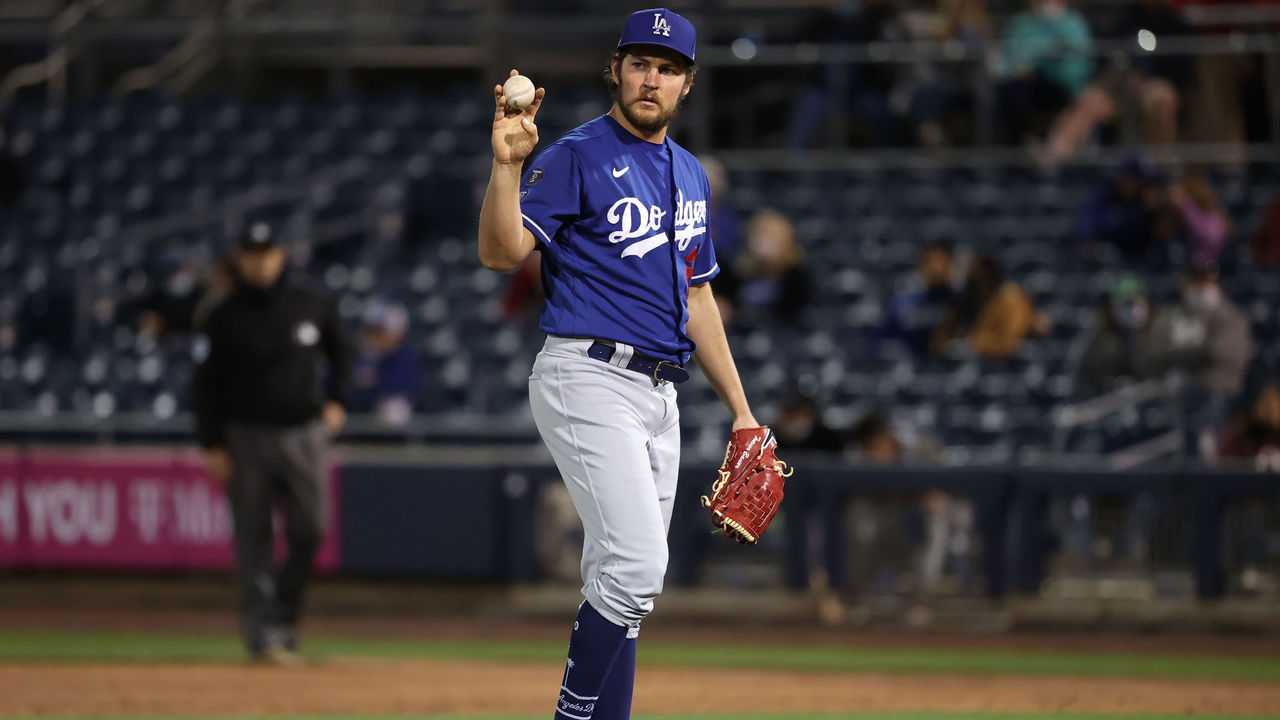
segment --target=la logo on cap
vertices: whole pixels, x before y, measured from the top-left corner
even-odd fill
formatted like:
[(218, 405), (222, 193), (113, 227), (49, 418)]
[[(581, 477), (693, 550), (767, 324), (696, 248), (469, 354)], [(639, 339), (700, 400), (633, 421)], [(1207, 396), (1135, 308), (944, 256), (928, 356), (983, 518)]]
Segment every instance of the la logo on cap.
[(654, 19), (653, 34), (668, 37), (670, 36), (670, 27), (661, 12), (654, 12)]

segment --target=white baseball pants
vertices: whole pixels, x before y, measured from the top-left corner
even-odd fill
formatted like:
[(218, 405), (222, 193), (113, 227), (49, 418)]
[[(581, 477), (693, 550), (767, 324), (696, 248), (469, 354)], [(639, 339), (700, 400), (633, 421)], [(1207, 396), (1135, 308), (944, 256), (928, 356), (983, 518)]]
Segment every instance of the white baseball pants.
[(628, 637), (637, 637), (640, 621), (652, 610), (654, 598), (661, 592), (668, 561), (667, 538), (677, 483), (680, 446), (679, 416), (674, 386), (624, 368), (634, 349), (619, 342), (609, 363), (586, 356), (592, 340), (550, 336), (536, 359), (529, 382), (531, 406), (536, 425), (565, 482), (585, 529), (581, 566), (584, 597), (604, 618), (628, 629)]

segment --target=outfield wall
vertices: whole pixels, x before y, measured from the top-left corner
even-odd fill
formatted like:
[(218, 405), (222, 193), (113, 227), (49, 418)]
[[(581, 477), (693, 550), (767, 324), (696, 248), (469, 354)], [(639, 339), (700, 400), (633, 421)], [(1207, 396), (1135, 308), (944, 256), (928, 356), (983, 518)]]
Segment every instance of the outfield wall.
[[(954, 500), (967, 499), (974, 594), (1035, 593), (1073, 532), (1056, 518), (1065, 498), (1070, 507), (1102, 507), (1108, 497), (1123, 507), (1126, 531), (1148, 534), (1148, 568), (1187, 572), (1201, 597), (1218, 597), (1230, 591), (1227, 575), (1237, 548), (1225, 529), (1232, 510), (1244, 503), (1267, 510), (1276, 508), (1280, 487), (1276, 474), (1179, 469), (1118, 473), (1079, 469), (973, 468), (856, 468), (812, 458), (792, 458), (801, 470), (787, 485), (783, 512), (760, 548), (738, 548), (711, 534), (698, 500), (706, 467), (686, 466), (672, 518), (670, 584), (697, 585), (718, 567), (737, 564), (768, 565), (775, 583), (804, 589), (819, 566), (832, 587), (865, 589), (856, 577), (859, 564), (880, 561), (856, 556), (854, 537), (868, 535), (861, 516), (847, 511), (855, 505), (918, 507), (921, 494), (938, 489)], [(559, 564), (563, 580), (572, 575), (579, 537), (546, 500), (560, 485), (554, 467), (522, 453), (492, 454), (480, 447), (454, 451), (450, 462), (429, 461), (389, 448), (373, 453), (351, 453), (330, 472), (329, 530), (317, 561), (321, 572), (366, 576), (526, 582), (547, 578)], [(231, 567), (230, 522), (224, 490), (204, 479), (199, 454), (189, 448), (0, 448), (0, 569), (76, 569), (137, 571), (225, 570)], [(1264, 524), (1250, 536), (1275, 565), (1280, 532)]]

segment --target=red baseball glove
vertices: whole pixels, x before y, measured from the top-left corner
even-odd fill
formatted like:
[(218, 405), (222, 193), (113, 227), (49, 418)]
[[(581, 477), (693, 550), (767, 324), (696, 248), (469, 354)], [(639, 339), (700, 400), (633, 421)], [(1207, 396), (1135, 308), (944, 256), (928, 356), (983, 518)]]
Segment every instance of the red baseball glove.
[(737, 429), (731, 435), (717, 481), (713, 484), (710, 497), (701, 496), (702, 505), (710, 509), (714, 526), (726, 535), (740, 543), (755, 544), (775, 516), (782, 499), (785, 479), (793, 473), (775, 454), (777, 443), (773, 433), (768, 427)]

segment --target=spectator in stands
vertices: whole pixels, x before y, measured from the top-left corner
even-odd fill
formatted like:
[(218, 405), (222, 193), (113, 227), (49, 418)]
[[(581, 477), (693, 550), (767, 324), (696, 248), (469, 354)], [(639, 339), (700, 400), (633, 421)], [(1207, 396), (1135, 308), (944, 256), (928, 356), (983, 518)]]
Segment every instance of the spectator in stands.
[(787, 399), (781, 404), (778, 416), (772, 426), (780, 444), (797, 451), (831, 453), (840, 453), (844, 447), (844, 440), (841, 434), (830, 428), (823, 420), (818, 406), (812, 395), (797, 388), (792, 391)]
[(1118, 279), (1099, 312), (1097, 323), (1092, 330), (1078, 364), (1076, 376), (1079, 389), (1090, 395), (1108, 391), (1117, 381), (1134, 379), (1145, 375), (1145, 368), (1137, 367), (1137, 358), (1147, 358), (1153, 312), (1142, 281), (1135, 275), (1125, 275)]
[(405, 342), (409, 327), (409, 314), (401, 304), (372, 299), (365, 309), (361, 338), (362, 350), (354, 366), (353, 381), (354, 392), (353, 405), (357, 411), (372, 412), (379, 423), (388, 426), (403, 426), (411, 420), (416, 396), (420, 387), (420, 362), (412, 348)]
[(1258, 264), (1270, 267), (1280, 265), (1280, 197), (1277, 197), (1265, 211), (1259, 225), (1250, 239), (1250, 247), (1254, 259)]
[[(1269, 135), (1268, 82), (1264, 56), (1260, 53), (1231, 52), (1198, 54), (1195, 58), (1196, 81), (1192, 97), (1188, 103), (1190, 128), (1193, 139), (1199, 142), (1224, 143), (1237, 148), (1249, 141), (1266, 141)], [(1251, 5), (1260, 17), (1276, 18), (1278, 0), (1172, 0), (1181, 9), (1197, 8), (1207, 15), (1212, 15), (1220, 8), (1237, 17)], [(1197, 23), (1196, 29), (1201, 35), (1220, 40), (1229, 35), (1256, 31), (1261, 22), (1234, 24), (1211, 18), (1206, 22)], [(1224, 159), (1242, 161), (1240, 157)]]
[(195, 331), (201, 331), (212, 310), (234, 289), (237, 281), (238, 273), (234, 255), (223, 255), (215, 260), (210, 266), (205, 283), (204, 291), (194, 308), (192, 324)]
[[(787, 563), (787, 584), (794, 589), (809, 588), (817, 593), (820, 611), (824, 617), (834, 620), (844, 616), (845, 611), (840, 600), (831, 590), (843, 587), (845, 574), (844, 540), (847, 536), (844, 503), (831, 501), (823, 496), (814, 485), (791, 486), (790, 505), (784, 508)], [(781, 403), (772, 427), (780, 443), (795, 451), (836, 459), (845, 447), (844, 435), (826, 426), (814, 396), (797, 386), (793, 386)], [(811, 558), (810, 548), (815, 546), (813, 533), (821, 533), (825, 542), (821, 564), (825, 569), (825, 579), (818, 582), (810, 572)]]
[(27, 184), (27, 172), (24, 164), (10, 153), (4, 125), (0, 122), (0, 208), (10, 208), (16, 206), (25, 191)]
[(12, 354), (18, 344), (18, 332), (14, 316), (15, 310), (6, 304), (0, 304), (0, 354), (7, 355)]
[(1000, 263), (988, 256), (977, 256), (970, 262), (965, 285), (935, 330), (932, 340), (934, 352), (942, 352), (955, 340), (964, 339), (979, 356), (989, 360), (1001, 360), (1009, 357), (1030, 334), (1045, 334), (1049, 328), (1049, 319), (1042, 313), (1037, 312), (1026, 293), (1013, 281), (1005, 281)]
[(1143, 0), (1129, 5), (1121, 21), (1114, 29), (1114, 37), (1138, 47), (1140, 52), (1117, 55), (1096, 81), (1092, 84), (1056, 119), (1048, 137), (1043, 159), (1049, 168), (1074, 156), (1100, 125), (1112, 122), (1130, 106), (1141, 122), (1143, 139), (1150, 144), (1171, 144), (1177, 139), (1180, 96), (1191, 86), (1193, 72), (1189, 58), (1183, 55), (1151, 54), (1158, 41), (1191, 35), (1191, 30), (1177, 9), (1164, 0)]
[(779, 211), (766, 208), (756, 212), (747, 223), (744, 248), (730, 267), (721, 266), (722, 272), (715, 282), (718, 295), (722, 301), (721, 310), (728, 312), (724, 321), (750, 324), (769, 319), (788, 321), (794, 320), (810, 301), (810, 281), (802, 250), (797, 240), (795, 228), (789, 219)]
[(1176, 211), (1170, 203), (1164, 187), (1164, 179), (1151, 162), (1143, 156), (1135, 155), (1127, 158), (1116, 175), (1099, 179), (1077, 218), (1077, 235), (1085, 244), (1084, 251), (1093, 252), (1092, 243), (1098, 243), (1117, 248), (1126, 262), (1133, 263), (1153, 262), (1160, 259), (1177, 230)]
[[(1264, 386), (1250, 405), (1229, 423), (1219, 443), (1219, 457), (1228, 461), (1250, 464), (1258, 472), (1280, 473), (1280, 386), (1272, 382)], [(1240, 576), (1241, 585), (1247, 590), (1255, 590), (1257, 585), (1257, 569), (1272, 553), (1267, 517), (1273, 511), (1274, 503), (1271, 499), (1253, 497), (1226, 510), (1231, 515), (1226, 524), (1235, 529), (1231, 550), (1243, 570)]]
[(1182, 182), (1173, 184), (1170, 188), (1170, 199), (1181, 215), (1193, 263), (1204, 264), (1216, 262), (1232, 230), (1232, 224), (1225, 210), (1202, 172), (1195, 172), (1188, 175)]
[(169, 255), (160, 260), (160, 271), (164, 275), (158, 282), (158, 287), (143, 299), (137, 320), (139, 332), (151, 337), (174, 336), (184, 338), (201, 329), (205, 320), (217, 305), (234, 287), (236, 280), (235, 258), (229, 254), (211, 262), (203, 278), (197, 269), (177, 255)]
[(503, 315), (508, 322), (519, 323), (531, 318), (535, 323), (541, 314), (544, 300), (541, 278), (541, 252), (532, 252), (508, 277), (502, 301)]
[[(924, 531), (923, 546), (917, 559), (921, 595), (931, 595), (936, 593), (948, 559), (960, 561), (967, 575), (967, 557), (971, 546), (970, 535), (973, 524), (973, 509), (969, 501), (952, 496), (941, 489), (930, 489), (921, 495), (921, 507), (924, 513)], [(878, 465), (906, 463), (919, 464), (937, 464), (941, 458), (941, 448), (931, 439), (911, 429), (895, 428), (881, 413), (873, 412), (864, 416), (850, 431), (850, 438), (857, 457)], [(913, 615), (929, 612), (922, 604), (911, 610)]]
[[(823, 65), (795, 96), (787, 129), (788, 147), (805, 148), (813, 145), (820, 135), (824, 121), (838, 107), (842, 107), (858, 120), (854, 130), (863, 143), (879, 147), (895, 146), (900, 140), (899, 123), (890, 106), (890, 98), (901, 81), (901, 67), (888, 63), (850, 63), (842, 66)], [(801, 31), (792, 41), (800, 43), (866, 43), (880, 41), (900, 41), (906, 39), (907, 32), (901, 21), (900, 11), (891, 0), (864, 0), (858, 3), (828, 0), (809, 10)], [(830, 97), (829, 88), (841, 82), (842, 98)]]
[[(79, 351), (75, 335), (77, 312), (75, 293), (69, 288), (42, 281), (40, 288), (26, 287), (27, 294), (18, 312), (15, 325), (18, 346), (42, 344), (61, 354), (72, 355)], [(102, 310), (111, 310), (107, 315), (108, 322), (112, 319), (113, 307), (109, 308), (96, 303), (92, 313), (96, 325), (101, 325)]]
[(881, 411), (873, 410), (865, 415), (849, 429), (846, 447), (850, 459), (867, 461), (871, 464), (888, 465), (901, 463), (921, 465), (939, 464), (942, 460), (942, 448), (936, 440), (909, 424), (894, 424)]
[(904, 455), (902, 443), (898, 440), (888, 419), (879, 412), (874, 411), (864, 415), (849, 431), (851, 447), (855, 458), (863, 460), (871, 464), (884, 465), (896, 464), (902, 461)]
[(951, 282), (953, 263), (951, 241), (939, 240), (927, 244), (922, 250), (916, 274), (911, 279), (908, 286), (894, 295), (884, 306), (878, 330), (878, 339), (883, 342), (897, 343), (904, 347), (918, 360), (929, 355), (931, 340), (936, 329), (943, 319), (947, 310), (956, 301), (957, 293)]
[(1251, 352), (1250, 326), (1246, 315), (1224, 296), (1217, 267), (1211, 264), (1192, 267), (1185, 277), (1182, 302), (1156, 314), (1147, 357), (1141, 360), (1157, 377), (1175, 372), (1189, 379), (1182, 387), (1182, 400), (1187, 416), (1189, 434), (1187, 451), (1211, 458), (1216, 453), (1216, 439), (1225, 427), (1227, 405), (1241, 392)]
[(138, 331), (153, 337), (188, 334), (193, 330), (196, 306), (202, 294), (196, 274), (190, 265), (178, 252), (168, 252), (158, 259), (155, 268), (159, 277), (156, 283), (157, 287), (143, 300), (138, 319)]
[(1224, 459), (1246, 460), (1253, 461), (1259, 470), (1280, 471), (1280, 385), (1271, 382), (1261, 390), (1252, 404), (1229, 423), (1219, 443), (1219, 456)]
[(921, 145), (932, 147), (972, 142), (974, 134), (973, 121), (977, 83), (983, 81), (984, 71), (983, 61), (993, 40), (992, 29), (984, 0), (938, 0), (937, 17), (940, 27), (936, 34), (923, 38), (963, 48), (968, 57), (976, 59), (974, 63), (912, 63), (914, 91), (911, 100), (911, 114), (916, 123), (917, 135)]
[(732, 263), (739, 249), (739, 222), (737, 213), (729, 199), (729, 189), (728, 174), (722, 163), (715, 158), (705, 155), (699, 158), (707, 175), (711, 193), (708, 209), (708, 230), (711, 234), (718, 262), (725, 265)]
[(1001, 122), (1001, 139), (1008, 143), (1018, 143), (1041, 134), (1039, 126), (1047, 124), (1047, 119), (1076, 100), (1088, 86), (1093, 72), (1092, 35), (1086, 19), (1079, 11), (1069, 8), (1066, 0), (1031, 0), (1030, 9), (1013, 16), (1006, 25), (1002, 38), (1002, 81), (998, 88), (998, 116)]

